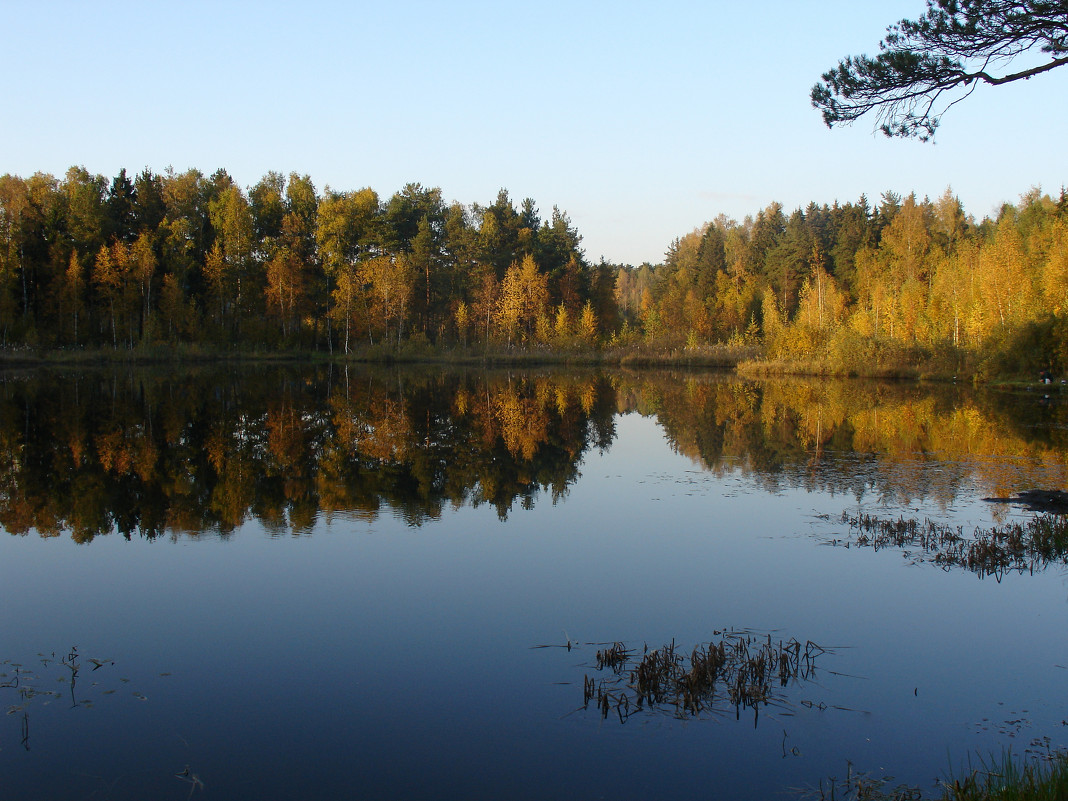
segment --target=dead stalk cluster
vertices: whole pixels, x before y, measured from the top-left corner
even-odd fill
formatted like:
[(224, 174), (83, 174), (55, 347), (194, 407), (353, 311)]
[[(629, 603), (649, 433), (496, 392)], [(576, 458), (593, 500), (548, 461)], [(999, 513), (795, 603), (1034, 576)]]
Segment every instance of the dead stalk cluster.
[(724, 702), (734, 707), (737, 719), (743, 708), (753, 708), (755, 721), (761, 705), (781, 702), (775, 690), (787, 687), (791, 681), (808, 679), (814, 670), (814, 660), (826, 650), (810, 641), (803, 645), (795, 639), (775, 642), (770, 634), (763, 636), (734, 631), (721, 633), (720, 640), (695, 647), (687, 659), (674, 642), (654, 650), (644, 647), (639, 661), (630, 668), (632, 653), (621, 643), (614, 643), (610, 648), (597, 651), (596, 669), (612, 673), (600, 679), (584, 676), (584, 709), (593, 701), (605, 719), (614, 712), (623, 723), (631, 715), (644, 709), (671, 709), (678, 718), (716, 711), (716, 701)]
[(964, 534), (963, 528), (950, 526), (926, 519), (921, 523), (914, 519), (885, 519), (866, 514), (853, 516), (843, 512), (842, 522), (848, 525), (853, 536), (847, 540), (832, 540), (835, 545), (871, 547), (877, 550), (884, 547), (917, 548), (923, 552), (920, 561), (929, 560), (945, 568), (962, 567), (983, 576), (1000, 577), (1011, 572), (1034, 572), (1054, 563), (1068, 563), (1068, 517), (1051, 513), (1037, 515), (1024, 522), (1015, 521), (986, 529), (977, 527), (970, 536)]

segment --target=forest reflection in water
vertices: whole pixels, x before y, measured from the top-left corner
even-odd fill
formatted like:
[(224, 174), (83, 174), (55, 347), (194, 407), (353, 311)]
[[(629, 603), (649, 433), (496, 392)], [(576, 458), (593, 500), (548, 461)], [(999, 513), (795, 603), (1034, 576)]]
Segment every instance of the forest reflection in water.
[[(0, 375), (0, 526), (6, 610), (0, 625), (0, 690), (14, 710), (0, 730), (0, 772), (18, 797), (188, 798), (191, 790), (218, 798), (365, 797), (423, 798), (671, 797), (764, 799), (832, 774), (848, 761), (922, 783), (945, 767), (945, 756), (1062, 736), (1064, 648), (1065, 596), (1061, 546), (1015, 536), (1001, 583), (966, 576), (973, 552), (947, 534), (1008, 509), (977, 501), (1030, 488), (1065, 489), (1064, 405), (1060, 394), (981, 392), (957, 386), (799, 380), (747, 382), (722, 373), (283, 367), (8, 372)], [(843, 507), (870, 527), (900, 515), (939, 520), (917, 545), (911, 528), (889, 543), (845, 521)], [(947, 541), (954, 570), (936, 569)]]
[(183, 375), (157, 370), (9, 373), (0, 378), (0, 523), (11, 534), (70, 535), (81, 543), (115, 530), (127, 536), (229, 532), (254, 517), (271, 531), (299, 533), (312, 527), (318, 515), (351, 514), (367, 520), (390, 510), (413, 526), (438, 517), (447, 506), (491, 504), (503, 520), (517, 505), (530, 508), (542, 494), (555, 504), (578, 478), (585, 453), (612, 445), (617, 413), (655, 416), (672, 447), (715, 475), (739, 472), (765, 491), (793, 487), (903, 503), (923, 499), (949, 507), (965, 486), (1001, 496), (1026, 488), (1060, 489), (1068, 486), (1068, 420), (1060, 394), (1015, 396), (956, 387), (803, 380), (753, 382), (719, 374), (602, 372), (388, 370), (322, 366), (313, 368), (197, 369)]

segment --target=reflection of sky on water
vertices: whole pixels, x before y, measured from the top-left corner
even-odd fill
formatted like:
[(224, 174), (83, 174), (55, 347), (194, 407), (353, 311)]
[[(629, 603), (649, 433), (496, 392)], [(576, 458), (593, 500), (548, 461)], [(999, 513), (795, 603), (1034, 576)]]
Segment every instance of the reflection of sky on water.
[[(68, 538), (0, 537), (5, 606), (0, 641), (19, 659), (77, 644), (84, 655), (112, 658), (129, 687), (89, 709), (31, 706), (31, 751), (20, 750), (13, 718), (0, 721), (0, 771), (14, 796), (107, 793), (114, 798), (186, 798), (190, 786), (173, 777), (187, 765), (205, 781), (205, 798), (384, 797), (766, 798), (854, 767), (921, 783), (944, 773), (949, 759), (1010, 744), (1021, 752), (1032, 737), (1064, 735), (1067, 595), (1063, 570), (984, 581), (969, 573), (913, 564), (900, 552), (834, 548), (819, 544), (844, 529), (838, 516), (858, 500), (785, 480), (774, 493), (744, 470), (709, 473), (670, 448), (654, 418), (630, 414), (616, 418), (616, 441), (606, 452), (587, 451), (566, 497), (554, 504), (547, 495), (501, 522), (492, 506), (451, 508), (416, 528), (387, 513), (372, 521), (321, 517), (305, 537), (272, 536), (252, 521), (227, 538), (126, 540), (110, 535), (81, 547)], [(763, 713), (758, 726), (748, 717), (678, 722), (663, 714), (632, 718), (625, 726), (580, 708), (583, 675), (593, 674), (594, 642), (692, 646), (733, 625), (831, 646), (815, 682), (787, 689), (791, 710)], [(867, 511), (988, 523), (992, 512), (976, 492), (963, 492), (949, 509), (934, 500), (863, 498)], [(870, 464), (858, 456), (836, 466), (834, 453), (825, 453), (826, 469), (855, 470), (862, 482)], [(569, 639), (581, 644), (574, 650), (531, 648)]]

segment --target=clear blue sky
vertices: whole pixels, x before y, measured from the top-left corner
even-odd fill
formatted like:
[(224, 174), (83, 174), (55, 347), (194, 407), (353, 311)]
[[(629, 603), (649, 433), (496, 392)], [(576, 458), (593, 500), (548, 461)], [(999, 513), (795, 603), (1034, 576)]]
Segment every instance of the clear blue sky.
[(875, 202), (885, 190), (938, 197), (951, 185), (969, 213), (981, 218), (1036, 185), (1055, 195), (1068, 180), (1068, 69), (1007, 87), (981, 89), (945, 117), (935, 145), (886, 139), (866, 122), (830, 132), (809, 104), (809, 89), (841, 56), (874, 52), (887, 24), (924, 13), (923, 0), (796, 2), (538, 2), (237, 2), (1, 2), (5, 74), (0, 122), (0, 173), (62, 175), (73, 164), (112, 178), (120, 169), (227, 169), (243, 187), (253, 186), (268, 170), (309, 174), (319, 190), (373, 187), (384, 199), (410, 181), (440, 187), (447, 201), (491, 203), (504, 186), (516, 202), (529, 195), (547, 218), (554, 203), (572, 217), (589, 258), (637, 264), (660, 261), (670, 241), (722, 213), (740, 219), (777, 199), (789, 210), (810, 202), (852, 201), (865, 193)]

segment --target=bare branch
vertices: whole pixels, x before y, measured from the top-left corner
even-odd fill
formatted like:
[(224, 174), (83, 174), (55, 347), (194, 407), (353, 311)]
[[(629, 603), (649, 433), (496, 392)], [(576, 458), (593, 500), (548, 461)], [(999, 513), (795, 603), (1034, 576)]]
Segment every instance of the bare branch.
[(992, 77), (983, 72), (974, 73), (974, 77), (980, 78), (987, 83), (994, 85), (999, 85), (1023, 79), (1028, 79), (1034, 76), (1048, 71), (1063, 65), (1068, 64), (1068, 56), (1067, 56), (1027, 70), (999, 77)]

